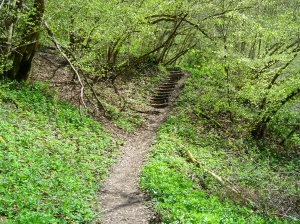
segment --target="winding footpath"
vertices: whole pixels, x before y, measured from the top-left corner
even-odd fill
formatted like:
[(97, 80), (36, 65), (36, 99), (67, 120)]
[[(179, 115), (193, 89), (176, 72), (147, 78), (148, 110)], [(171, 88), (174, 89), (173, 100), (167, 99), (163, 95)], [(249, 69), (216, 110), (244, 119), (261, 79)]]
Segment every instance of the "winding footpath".
[(155, 223), (155, 213), (150, 205), (150, 198), (140, 190), (138, 177), (142, 166), (146, 158), (146, 154), (150, 148), (152, 143), (156, 136), (156, 132), (158, 128), (166, 119), (172, 109), (172, 103), (177, 97), (181, 88), (188, 77), (189, 73), (184, 73), (184, 75), (179, 77), (180, 79), (169, 93), (168, 97), (164, 102), (164, 106), (154, 110), (160, 112), (155, 115), (150, 115), (145, 125), (134, 133), (122, 136), (125, 140), (124, 144), (121, 148), (123, 154), (118, 158), (117, 163), (113, 165), (110, 175), (102, 186), (99, 196), (99, 201), (101, 202), (102, 218), (102, 224), (136, 224)]

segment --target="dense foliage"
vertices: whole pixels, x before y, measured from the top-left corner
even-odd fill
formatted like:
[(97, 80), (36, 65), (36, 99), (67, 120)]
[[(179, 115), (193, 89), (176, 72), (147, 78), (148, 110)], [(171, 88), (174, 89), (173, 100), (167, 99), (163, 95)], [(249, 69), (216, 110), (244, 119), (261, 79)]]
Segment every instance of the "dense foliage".
[(79, 114), (77, 109), (72, 107), (66, 102), (59, 102), (55, 94), (39, 84), (29, 85), (22, 83), (11, 82), (0, 80), (0, 87), (0, 213), (1, 219), (8, 223), (89, 223), (96, 218), (97, 200), (96, 192), (100, 181), (103, 177), (112, 161), (116, 146), (109, 135), (104, 132), (104, 128), (97, 122)]
[[(195, 222), (196, 218), (210, 222), (266, 222), (273, 219), (250, 214), (256, 209), (271, 217), (280, 216), (290, 221), (299, 219), (299, 180), (300, 110), (300, 69), (299, 65), (300, 39), (300, 6), (298, 0), (193, 0), (158, 0), (140, 1), (100, 0), (96, 1), (76, 0), (57, 1), (51, 0), (1, 0), (0, 5), (0, 78), (6, 76), (13, 80), (28, 80), (34, 55), (38, 47), (61, 56), (63, 61), (55, 71), (63, 67), (68, 74), (63, 79), (75, 86), (79, 106), (95, 116), (105, 116), (127, 131), (133, 131), (149, 111), (146, 105), (152, 90), (165, 73), (147, 76), (145, 71), (154, 68), (180, 64), (192, 72), (190, 80), (186, 85), (175, 112), (161, 129), (157, 144), (154, 148), (154, 157), (144, 171), (142, 184), (158, 202), (157, 207), (165, 222)], [(86, 117), (80, 117), (76, 110), (59, 101), (57, 95), (51, 95), (48, 90), (38, 84), (26, 87), (24, 83), (1, 81), (0, 92), (1, 111), (0, 142), (1, 164), (0, 215), (13, 222), (12, 217), (18, 222), (29, 222), (34, 219), (49, 222), (88, 222), (93, 219), (92, 207), (96, 185), (111, 160), (110, 150), (114, 151), (110, 137), (105, 134), (102, 127)], [(214, 170), (237, 186), (244, 195), (234, 196), (193, 165), (187, 163), (182, 146), (186, 148), (210, 170)], [(219, 209), (202, 214), (198, 203), (202, 205), (206, 203)], [(239, 208), (224, 198), (230, 198), (237, 203), (249, 205), (249, 200), (253, 202), (248, 209)], [(182, 202), (183, 194), (189, 199)], [(164, 177), (165, 184), (158, 178)], [(52, 58), (45, 58), (53, 64)]]
[[(1, 50), (0, 55), (2, 63), (0, 72), (18, 80), (27, 79), (30, 71), (30, 64), (38, 43), (38, 34), (43, 34), (41, 45), (51, 46), (54, 41), (56, 46), (65, 57), (74, 75), (74, 79), (78, 79), (82, 89), (80, 105), (86, 106), (86, 101), (91, 101), (96, 110), (106, 113), (105, 100), (97, 97), (100, 91), (95, 84), (109, 80), (117, 92), (115, 81), (133, 69), (157, 64), (170, 65), (187, 62), (192, 67), (205, 58), (216, 60), (220, 75), (216, 74), (222, 89), (229, 111), (236, 101), (241, 101), (249, 104), (249, 108), (257, 111), (250, 130), (252, 136), (258, 140), (267, 137), (270, 130), (269, 125), (279, 123), (276, 119), (279, 115), (287, 121), (283, 133), (279, 133), (281, 128), (270, 128), (279, 134), (283, 145), (299, 132), (299, 123), (291, 111), (299, 109), (299, 53), (300, 49), (299, 26), (299, 3), (295, 1), (244, 0), (240, 1), (217, 0), (211, 1), (178, 1), (174, 0), (162, 1), (153, 0), (149, 1), (67, 1), (59, 2), (50, 0), (45, 3), (44, 1), (1, 1), (1, 21), (4, 26), (0, 29), (1, 39)], [(40, 31), (42, 15), (49, 25), (44, 33)], [(183, 56), (188, 52), (195, 52), (194, 58), (188, 60)], [(83, 94), (83, 88), (92, 90), (88, 96)]]

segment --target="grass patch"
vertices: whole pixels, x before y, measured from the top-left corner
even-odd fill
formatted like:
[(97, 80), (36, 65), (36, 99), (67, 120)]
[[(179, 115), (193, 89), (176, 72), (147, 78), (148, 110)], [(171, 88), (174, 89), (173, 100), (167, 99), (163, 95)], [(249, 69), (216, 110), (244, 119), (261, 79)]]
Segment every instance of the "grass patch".
[[(253, 218), (247, 217), (247, 213), (244, 211), (239, 211), (236, 207), (229, 203), (221, 203), (217, 197), (207, 197), (204, 191), (197, 190), (195, 184), (180, 172), (171, 168), (169, 163), (165, 161), (158, 161), (153, 163), (144, 170), (144, 174), (147, 175), (157, 176), (157, 178), (153, 178), (150, 183), (146, 184), (149, 180), (141, 179), (143, 186), (147, 188), (152, 197), (155, 202), (155, 207), (162, 218), (164, 223), (245, 223), (250, 221), (251, 223), (261, 223), (262, 219), (253, 222)], [(170, 157), (165, 159), (170, 160)]]
[(40, 84), (28, 85), (1, 80), (0, 87), (0, 135), (1, 139), (0, 144), (0, 216), (8, 223), (89, 223), (96, 219), (97, 196), (96, 192), (102, 179), (106, 173), (108, 166), (112, 163), (116, 150), (116, 146), (111, 137), (105, 133), (104, 128), (97, 122), (85, 116), (80, 116), (77, 109), (71, 106), (66, 102), (60, 102), (55, 95), (47, 88)]

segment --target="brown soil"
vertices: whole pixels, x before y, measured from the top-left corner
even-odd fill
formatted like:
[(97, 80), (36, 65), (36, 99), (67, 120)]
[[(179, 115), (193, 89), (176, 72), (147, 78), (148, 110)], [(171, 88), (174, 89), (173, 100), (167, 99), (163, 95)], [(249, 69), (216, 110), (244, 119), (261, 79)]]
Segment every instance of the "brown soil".
[(99, 196), (99, 199), (102, 204), (102, 210), (104, 213), (102, 216), (103, 223), (149, 223), (150, 220), (154, 218), (154, 214), (149, 203), (146, 203), (150, 198), (142, 192), (139, 188), (138, 178), (140, 170), (145, 160), (145, 155), (148, 151), (152, 142), (155, 138), (157, 128), (161, 125), (169, 113), (170, 107), (164, 109), (161, 109), (161, 113), (158, 115), (150, 115), (148, 120), (144, 127), (138, 130), (133, 134), (122, 136), (126, 142), (121, 148), (123, 155), (118, 158), (117, 162), (113, 167), (110, 175), (101, 188), (101, 192)]
[[(150, 149), (152, 142), (155, 138), (157, 129), (165, 120), (172, 109), (172, 103), (164, 109), (157, 109), (160, 113), (157, 115), (149, 115), (148, 119), (144, 126), (132, 134), (124, 135), (125, 145), (121, 148), (123, 155), (118, 160), (118, 161), (113, 167), (110, 175), (101, 188), (99, 199), (102, 204), (101, 209), (104, 213), (102, 216), (103, 224), (130, 224), (155, 223), (158, 218), (156, 216), (149, 201), (149, 197), (140, 190), (138, 178), (141, 168), (146, 158), (146, 154)], [(172, 102), (178, 95), (180, 90), (188, 76), (187, 72), (184, 77), (180, 81), (176, 87), (170, 101)]]

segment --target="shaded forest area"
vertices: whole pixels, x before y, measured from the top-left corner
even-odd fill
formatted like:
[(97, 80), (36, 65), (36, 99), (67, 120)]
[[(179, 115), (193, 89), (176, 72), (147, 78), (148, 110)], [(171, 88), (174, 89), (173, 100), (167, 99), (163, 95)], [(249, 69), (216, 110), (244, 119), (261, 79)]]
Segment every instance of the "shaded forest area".
[[(81, 116), (87, 114), (102, 121), (107, 119), (126, 131), (135, 131), (153, 110), (149, 105), (149, 100), (157, 85), (166, 75), (166, 67), (179, 66), (191, 72), (191, 76), (175, 106), (174, 112), (160, 132), (154, 151), (153, 165), (149, 165), (142, 177), (143, 187), (154, 197), (155, 187), (149, 185), (155, 172), (150, 167), (173, 166), (181, 171), (195, 183), (189, 188), (200, 188), (210, 195), (219, 192), (216, 196), (223, 200), (227, 198), (273, 217), (277, 217), (292, 221), (299, 222), (300, 124), (300, 66), (300, 3), (296, 0), (254, 0), (232, 1), (227, 0), (197, 1), (157, 0), (141, 1), (84, 1), (0, 0), (0, 102), (6, 106), (0, 109), (10, 114), (12, 105), (18, 108), (20, 93), (13, 92), (26, 86), (26, 81), (37, 80), (49, 85), (55, 101), (53, 108), (57, 111), (57, 97), (68, 100), (79, 108)], [(187, 162), (187, 151), (199, 161), (206, 160), (203, 166), (230, 181), (230, 186), (240, 190), (238, 196), (218, 185), (204, 172), (186, 168), (182, 159)], [(10, 139), (2, 121), (0, 132), (0, 147), (2, 157)], [(169, 217), (170, 208), (160, 205), (162, 218), (172, 222), (180, 218)], [(8, 212), (9, 208), (6, 201), (0, 211), (2, 217), (14, 216), (15, 212)], [(167, 159), (165, 164), (156, 164), (156, 156)], [(1, 166), (1, 178), (5, 178), (7, 170)], [(170, 158), (161, 151), (165, 151), (174, 156)], [(180, 157), (174, 165), (170, 160)], [(52, 65), (50, 71), (44, 68)], [(174, 135), (166, 136), (170, 132)], [(8, 194), (5, 190), (1, 194)]]

